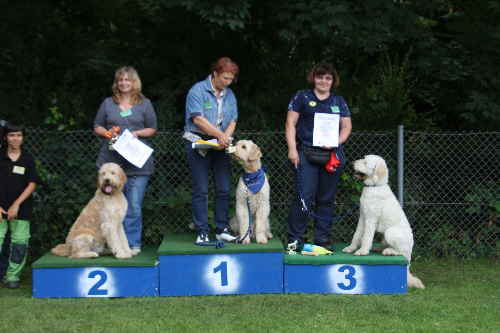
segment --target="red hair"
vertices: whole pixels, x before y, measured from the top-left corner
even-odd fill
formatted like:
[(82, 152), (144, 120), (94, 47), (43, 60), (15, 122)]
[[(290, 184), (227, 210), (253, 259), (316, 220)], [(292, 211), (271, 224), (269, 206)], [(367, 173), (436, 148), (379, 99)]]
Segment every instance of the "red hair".
[(219, 74), (225, 72), (229, 72), (233, 74), (234, 74), (235, 78), (236, 78), (239, 72), (239, 68), (237, 64), (228, 57), (220, 57), (216, 62), (212, 64), (211, 68), (212, 72), (215, 72)]

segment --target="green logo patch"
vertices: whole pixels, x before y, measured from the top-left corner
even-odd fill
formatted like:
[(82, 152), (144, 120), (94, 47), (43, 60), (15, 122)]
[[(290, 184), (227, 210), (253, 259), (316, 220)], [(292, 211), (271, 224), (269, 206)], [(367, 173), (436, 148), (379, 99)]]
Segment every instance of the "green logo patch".
[(210, 102), (207, 102), (204, 104), (204, 108), (207, 109), (211, 109), (212, 108), (212, 104), (211, 106)]
[(330, 108), (332, 113), (340, 113), (339, 107), (337, 106), (331, 106)]
[(131, 115), (132, 113), (131, 109), (126, 109), (128, 110), (124, 110), (120, 112), (120, 115), (123, 117), (127, 117)]

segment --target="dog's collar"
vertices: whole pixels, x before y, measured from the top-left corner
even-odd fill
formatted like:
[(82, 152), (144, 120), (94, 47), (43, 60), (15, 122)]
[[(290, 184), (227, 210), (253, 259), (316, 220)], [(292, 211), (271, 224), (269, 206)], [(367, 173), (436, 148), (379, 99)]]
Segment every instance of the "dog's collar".
[(260, 168), (259, 170), (253, 173), (245, 173), (242, 177), (243, 181), (249, 190), (254, 194), (259, 192), (262, 188), (265, 182), (265, 175), (264, 168)]

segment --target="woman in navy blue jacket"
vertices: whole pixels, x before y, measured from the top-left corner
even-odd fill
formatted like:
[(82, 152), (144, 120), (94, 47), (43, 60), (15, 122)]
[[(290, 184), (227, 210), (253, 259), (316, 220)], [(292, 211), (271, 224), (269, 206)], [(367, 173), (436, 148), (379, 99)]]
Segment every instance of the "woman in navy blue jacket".
[[(320, 63), (313, 67), (308, 76), (308, 82), (312, 85), (312, 89), (297, 92), (289, 103), (286, 124), (286, 137), (288, 149), (288, 158), (295, 169), (298, 192), (293, 201), (288, 220), (288, 242), (292, 243), (296, 240), (300, 246), (304, 241), (304, 235), (307, 225), (308, 216), (303, 207), (302, 198), (309, 211), (315, 204), (315, 212), (316, 218), (314, 232), (314, 244), (329, 248), (331, 244), (330, 236), (334, 211), (334, 200), (337, 190), (337, 185), (345, 163), (345, 156), (343, 150), (343, 145), (351, 134), (352, 126), (349, 109), (343, 97), (336, 95), (332, 90), (338, 87), (340, 82), (339, 76), (334, 66), (327, 63)], [(338, 128), (331, 128), (334, 133), (338, 132), (338, 147), (326, 146), (314, 147), (313, 141), (316, 113), (338, 115), (338, 125), (334, 123)], [(311, 155), (323, 154), (327, 156), (333, 152), (340, 163), (336, 170), (326, 170), (323, 162), (318, 163)]]

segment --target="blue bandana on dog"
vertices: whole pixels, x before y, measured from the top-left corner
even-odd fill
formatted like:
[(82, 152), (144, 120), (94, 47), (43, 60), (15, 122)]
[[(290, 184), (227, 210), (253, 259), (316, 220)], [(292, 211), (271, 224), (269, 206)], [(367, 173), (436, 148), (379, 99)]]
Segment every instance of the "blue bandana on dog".
[(265, 173), (263, 167), (256, 172), (254, 173), (244, 173), (243, 177), (242, 177), (245, 184), (250, 191), (254, 194), (258, 193), (262, 188), (265, 182)]

